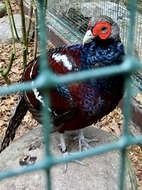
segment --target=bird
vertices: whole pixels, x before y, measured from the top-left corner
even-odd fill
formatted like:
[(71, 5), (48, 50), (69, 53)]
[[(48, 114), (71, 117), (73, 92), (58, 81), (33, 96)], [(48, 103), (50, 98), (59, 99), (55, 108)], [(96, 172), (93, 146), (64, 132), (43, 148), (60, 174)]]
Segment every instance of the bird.
[[(59, 132), (60, 144), (60, 148), (63, 155), (67, 154), (68, 152), (65, 141), (64, 134), (67, 131), (72, 131), (79, 130), (79, 150), (82, 151), (84, 147), (89, 147), (89, 143), (91, 140), (84, 137), (83, 128), (87, 127), (95, 123), (115, 109), (123, 95), (124, 74), (120, 74), (115, 76), (107, 76), (97, 79), (93, 78), (85, 81), (74, 82), (67, 84), (58, 84), (53, 88), (48, 90), (51, 102), (51, 106), (48, 110), (53, 123), (52, 130)], [(82, 42), (83, 43), (53, 48), (47, 51), (48, 60), (50, 69), (57, 75), (63, 75), (71, 73), (75, 73), (88, 70), (90, 71), (99, 68), (105, 68), (112, 65), (118, 65), (122, 64), (125, 54), (124, 47), (120, 37), (120, 30), (118, 24), (109, 17), (104, 15), (97, 17), (91, 17), (89, 20), (87, 29)], [(1, 145), (0, 152), (4, 150), (14, 138), (16, 131), (27, 112), (30, 111), (35, 119), (40, 123), (42, 122), (41, 107), (41, 105), (44, 106), (44, 100), (40, 91), (40, 89), (34, 88), (33, 89), (20, 95), (18, 103), (13, 114), (10, 119)], [(34, 81), (39, 74), (40, 56), (30, 62), (25, 69), (22, 76), (21, 82)]]

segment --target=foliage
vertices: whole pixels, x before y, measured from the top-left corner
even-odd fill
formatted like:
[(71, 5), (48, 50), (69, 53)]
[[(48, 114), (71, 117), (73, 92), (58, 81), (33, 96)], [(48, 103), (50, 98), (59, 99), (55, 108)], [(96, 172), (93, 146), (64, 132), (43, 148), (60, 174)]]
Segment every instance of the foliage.
[[(21, 15), (22, 31), (22, 39), (19, 38), (15, 23), (12, 9), (10, 0), (6, 0), (5, 3), (7, 9), (8, 19), (9, 17), (9, 22), (12, 38), (13, 49), (11, 53), (11, 55), (8, 65), (7, 63), (7, 68), (3, 69), (0, 70), (0, 73), (4, 79), (7, 84), (10, 84), (11, 82), (9, 75), (11, 68), (16, 57), (16, 51), (15, 42), (17, 41), (22, 44), (23, 48), (22, 57), (23, 55), (23, 67), (24, 69), (27, 64), (28, 47), (30, 40), (30, 32), (32, 23), (33, 13), (35, 17), (35, 18), (33, 23), (35, 27), (34, 44), (34, 58), (35, 58), (37, 54), (38, 44), (38, 29), (37, 25), (38, 21), (38, 7), (35, 0), (31, 0), (30, 3), (29, 15), (28, 19), (29, 21), (27, 25), (26, 24), (26, 16), (24, 8), (24, 0), (20, 0), (19, 3)], [(45, 0), (45, 7), (44, 11), (46, 10), (47, 2), (47, 0)]]

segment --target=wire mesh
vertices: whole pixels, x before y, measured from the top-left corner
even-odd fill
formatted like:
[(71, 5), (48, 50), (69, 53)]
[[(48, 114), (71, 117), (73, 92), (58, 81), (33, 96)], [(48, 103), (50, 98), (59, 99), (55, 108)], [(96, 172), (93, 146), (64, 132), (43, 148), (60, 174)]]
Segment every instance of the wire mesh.
[[(137, 71), (142, 67), (139, 61), (133, 57), (133, 46), (130, 44), (134, 44), (134, 23), (137, 25), (135, 18), (136, 0), (129, 1), (131, 6), (129, 6), (130, 10), (130, 19), (128, 19), (129, 24), (127, 30), (129, 29), (127, 38), (125, 38), (127, 43), (127, 50), (128, 54), (124, 61), (121, 65), (104, 68), (88, 71), (83, 71), (78, 73), (74, 73), (62, 76), (57, 76), (50, 72), (48, 68), (46, 53), (46, 31), (45, 26), (44, 5), (44, 1), (39, 1), (39, 35), (41, 52), (42, 52), (40, 60), (41, 64), (41, 70), (40, 74), (34, 83), (28, 82), (15, 85), (11, 85), (7, 87), (0, 87), (0, 95), (9, 94), (17, 92), (21, 92), (35, 88), (41, 88), (42, 92), (46, 106), (43, 107), (43, 132), (45, 140), (46, 150), (45, 156), (41, 162), (31, 166), (24, 168), (20, 169), (16, 169), (0, 173), (0, 179), (33, 171), (41, 169), (45, 170), (47, 177), (47, 189), (50, 190), (52, 189), (52, 181), (50, 172), (52, 167), (57, 164), (68, 162), (73, 160), (91, 156), (107, 152), (113, 150), (121, 150), (121, 159), (120, 184), (118, 184), (120, 190), (123, 190), (125, 178), (126, 152), (126, 147), (130, 145), (142, 142), (142, 136), (132, 137), (129, 133), (128, 128), (128, 124), (130, 117), (131, 88), (131, 73)], [(50, 128), (51, 124), (49, 115), (47, 109), (49, 107), (50, 103), (47, 93), (50, 88), (59, 84), (66, 83), (93, 78), (98, 78), (115, 74), (119, 74), (124, 72), (125, 76), (125, 92), (123, 113), (124, 113), (123, 135), (117, 142), (108, 144), (90, 149), (84, 152), (78, 153), (62, 158), (56, 157), (51, 154), (50, 149)], [(117, 6), (114, 10), (114, 16), (119, 20), (119, 10), (122, 8)], [(108, 4), (103, 4), (105, 5), (101, 7), (103, 12), (107, 8)], [(54, 3), (58, 3), (55, 1), (49, 1), (49, 7)], [(76, 23), (78, 19), (76, 19), (72, 22)], [(71, 1), (65, 1), (66, 4)], [(78, 8), (80, 5), (78, 2), (77, 4)], [(80, 18), (86, 22), (83, 17)], [(67, 8), (68, 13), (70, 7)], [(74, 0), (72, 4), (76, 3)], [(122, 28), (125, 29), (125, 27)]]
[[(50, 0), (49, 1), (49, 7), (48, 7), (51, 11), (53, 13), (59, 18), (70, 25), (72, 27), (79, 32), (84, 34), (84, 31), (85, 33), (88, 22), (88, 18), (95, 15), (97, 16), (101, 15), (105, 15), (109, 16), (120, 25), (120, 31), (121, 39), (126, 46), (127, 42), (128, 27), (129, 21), (129, 11), (128, 4), (126, 0), (113, 0), (109, 1), (105, 0), (99, 0), (91, 1), (91, 2), (83, 0), (77, 1), (72, 0), (70, 1), (58, 0), (54, 0), (54, 2)], [(136, 13), (136, 17), (135, 32), (136, 33), (135, 46), (136, 55), (139, 56), (140, 60), (142, 60), (141, 56), (142, 54), (142, 36), (140, 33), (142, 29), (142, 17), (141, 12), (142, 14), (142, 8), (141, 10), (138, 6)]]
[[(94, 0), (90, 2), (88, 1), (83, 0), (77, 1), (72, 0), (70, 1), (58, 0), (54, 0), (54, 4), (49, 0), (49, 7), (50, 11), (56, 15), (59, 19), (66, 23), (71, 27), (81, 34), (84, 34), (86, 30), (88, 22), (88, 18), (95, 15), (97, 16), (101, 15), (105, 15), (109, 16), (120, 25), (120, 35), (124, 45), (126, 46), (127, 45), (129, 20), (129, 9), (128, 5), (127, 0), (110, 0), (112, 1), (104, 0)], [(136, 11), (135, 27), (135, 31), (134, 50), (134, 54), (141, 62), (142, 60), (142, 37), (141, 33), (142, 29), (142, 10), (141, 3), (142, 2), (138, 1), (138, 5)], [(142, 79), (142, 74), (139, 70), (139, 73), (135, 73), (136, 77), (138, 74)], [(141, 80), (138, 81), (142, 86)], [(137, 89), (141, 91), (141, 87)]]

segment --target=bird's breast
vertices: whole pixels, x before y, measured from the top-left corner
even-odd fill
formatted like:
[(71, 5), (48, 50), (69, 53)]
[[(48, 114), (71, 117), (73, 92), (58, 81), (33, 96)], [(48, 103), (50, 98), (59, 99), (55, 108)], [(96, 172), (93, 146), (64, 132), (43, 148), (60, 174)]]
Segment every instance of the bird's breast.
[(115, 108), (121, 98), (123, 93), (123, 89), (122, 84), (119, 84), (119, 86), (116, 86), (112, 88), (111, 83), (109, 88), (105, 87), (105, 88), (98, 86), (97, 81), (94, 86), (92, 85), (88, 82), (89, 83), (78, 83), (71, 85), (70, 90), (72, 97), (76, 105), (85, 116), (89, 118), (89, 119), (93, 117), (97, 117), (101, 116), (107, 112), (107, 114)]

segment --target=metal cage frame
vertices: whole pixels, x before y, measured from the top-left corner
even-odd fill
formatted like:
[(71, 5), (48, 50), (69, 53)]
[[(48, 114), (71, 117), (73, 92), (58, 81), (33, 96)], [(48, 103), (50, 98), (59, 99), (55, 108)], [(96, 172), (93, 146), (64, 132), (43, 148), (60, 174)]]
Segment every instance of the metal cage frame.
[[(52, 189), (51, 178), (51, 169), (54, 165), (64, 163), (78, 159), (91, 156), (100, 154), (108, 151), (117, 150), (121, 150), (121, 157), (120, 184), (118, 185), (120, 190), (123, 190), (125, 177), (126, 165), (126, 147), (133, 144), (142, 143), (142, 135), (135, 137), (131, 136), (128, 129), (128, 125), (130, 117), (131, 103), (131, 74), (136, 71), (142, 68), (142, 64), (133, 56), (134, 38), (135, 15), (136, 11), (136, 0), (129, 0), (130, 12), (130, 18), (128, 40), (127, 47), (127, 54), (124, 61), (121, 65), (106, 67), (108, 68), (99, 68), (95, 70), (78, 72), (79, 73), (73, 73), (61, 76), (57, 76), (51, 72), (48, 66), (48, 61), (47, 57), (46, 50), (47, 41), (45, 40), (47, 36), (46, 31), (46, 22), (44, 14), (44, 0), (38, 0), (39, 4), (39, 29), (40, 49), (42, 53), (40, 59), (40, 75), (35, 79), (34, 83), (28, 82), (12, 85), (5, 87), (0, 87), (0, 95), (11, 94), (17, 92), (21, 92), (30, 90), (34, 88), (38, 88), (42, 90), (43, 98), (44, 96), (45, 105), (42, 109), (43, 115), (43, 133), (45, 141), (45, 155), (42, 160), (42, 161), (34, 165), (28, 166), (26, 168), (18, 169), (2, 172), (0, 174), (0, 180), (9, 177), (14, 176), (33, 171), (42, 169), (46, 172), (47, 180), (47, 189), (50, 190)], [(66, 157), (57, 157), (53, 156), (50, 150), (50, 134), (51, 124), (50, 117), (48, 113), (48, 108), (50, 104), (50, 100), (46, 92), (52, 87), (58, 84), (66, 83), (93, 78), (99, 78), (111, 75), (116, 75), (124, 73), (125, 75), (125, 95), (123, 105), (124, 122), (123, 125), (123, 134), (118, 141), (104, 145), (96, 147), (80, 153), (75, 153), (74, 155), (70, 155)]]

